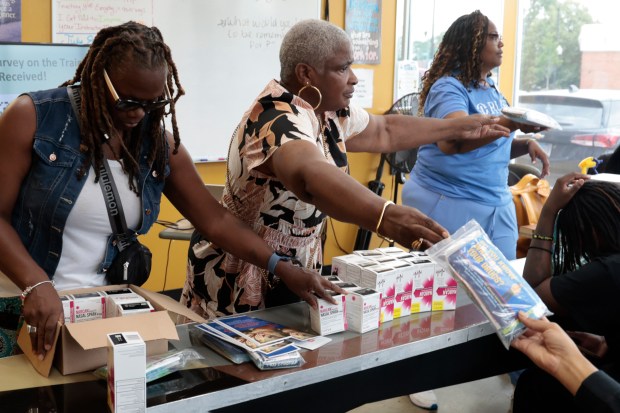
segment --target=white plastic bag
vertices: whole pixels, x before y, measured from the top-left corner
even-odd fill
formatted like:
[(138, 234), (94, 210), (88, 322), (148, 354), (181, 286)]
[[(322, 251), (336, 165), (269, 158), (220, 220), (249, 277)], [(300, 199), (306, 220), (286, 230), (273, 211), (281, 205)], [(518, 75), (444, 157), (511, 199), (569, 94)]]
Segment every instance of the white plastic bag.
[(436, 262), (451, 270), (456, 279), (493, 325), (504, 346), (508, 349), (511, 341), (525, 331), (525, 327), (517, 318), (518, 311), (522, 311), (532, 318), (539, 319), (550, 313), (546, 306), (530, 286), (513, 268), (498, 248), (494, 246), (484, 231), (475, 220), (471, 220), (450, 237), (436, 244), (426, 251)]

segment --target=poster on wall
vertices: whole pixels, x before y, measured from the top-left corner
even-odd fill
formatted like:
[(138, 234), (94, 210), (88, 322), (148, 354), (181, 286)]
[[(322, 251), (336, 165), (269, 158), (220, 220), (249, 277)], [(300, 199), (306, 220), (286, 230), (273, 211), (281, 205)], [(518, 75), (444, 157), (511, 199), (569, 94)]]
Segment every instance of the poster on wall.
[(22, 93), (53, 88), (57, 87), (62, 83), (72, 78), (79, 64), (89, 48), (82, 46), (22, 43), (17, 44), (0, 44), (0, 116), (12, 100)]
[(354, 62), (357, 64), (380, 64), (381, 40), (381, 0), (346, 0), (345, 25), (345, 30), (349, 35), (353, 44)]
[(21, 42), (22, 23), (21, 12), (21, 0), (0, 0), (0, 42)]
[(67, 44), (90, 44), (99, 30), (104, 27), (118, 25), (132, 20), (149, 26), (153, 26), (153, 0), (52, 0), (52, 42)]

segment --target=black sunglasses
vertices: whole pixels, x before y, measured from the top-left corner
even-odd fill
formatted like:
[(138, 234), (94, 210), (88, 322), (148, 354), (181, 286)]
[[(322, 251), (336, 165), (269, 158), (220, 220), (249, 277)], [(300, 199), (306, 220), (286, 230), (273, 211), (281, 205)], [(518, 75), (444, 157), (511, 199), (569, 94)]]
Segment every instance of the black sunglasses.
[(171, 102), (170, 93), (166, 83), (164, 85), (166, 98), (149, 102), (147, 101), (138, 101), (130, 99), (121, 99), (117, 93), (105, 69), (104, 68), (103, 73), (105, 81), (112, 96), (115, 101), (115, 109), (122, 111), (129, 111), (141, 108), (146, 112), (148, 112), (163, 108)]

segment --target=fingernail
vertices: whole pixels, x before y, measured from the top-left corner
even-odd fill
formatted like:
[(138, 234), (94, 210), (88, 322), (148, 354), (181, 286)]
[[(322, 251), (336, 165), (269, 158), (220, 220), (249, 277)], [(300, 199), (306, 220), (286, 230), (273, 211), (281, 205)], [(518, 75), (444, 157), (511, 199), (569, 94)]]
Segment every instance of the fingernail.
[(39, 361), (42, 361), (44, 359), (44, 355), (43, 354), (39, 354), (38, 357)]
[(47, 344), (44, 346), (46, 350), (47, 351), (51, 350), (51, 345), (49, 344)]

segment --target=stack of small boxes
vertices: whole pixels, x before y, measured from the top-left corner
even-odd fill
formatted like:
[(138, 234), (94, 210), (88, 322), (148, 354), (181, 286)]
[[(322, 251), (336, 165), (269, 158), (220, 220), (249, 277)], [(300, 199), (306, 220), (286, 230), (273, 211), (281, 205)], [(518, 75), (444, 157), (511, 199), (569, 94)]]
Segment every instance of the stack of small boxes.
[(396, 247), (389, 247), (370, 250), (362, 250), (346, 255), (333, 258), (330, 280), (350, 293), (344, 296), (339, 294), (333, 295), (338, 304), (334, 305), (319, 299), (319, 309), (311, 312), (311, 326), (317, 333), (324, 335), (342, 331), (347, 329), (361, 333), (377, 328), (379, 324), (412, 314), (431, 311), (452, 310), (456, 308), (456, 299), (457, 287), (456, 282), (442, 266), (436, 263), (424, 252), (408, 252)]
[(155, 311), (152, 305), (143, 297), (128, 288), (123, 289), (79, 294), (74, 294), (60, 297), (63, 307), (65, 323), (76, 323), (98, 319), (123, 316), (145, 312), (150, 312)]

